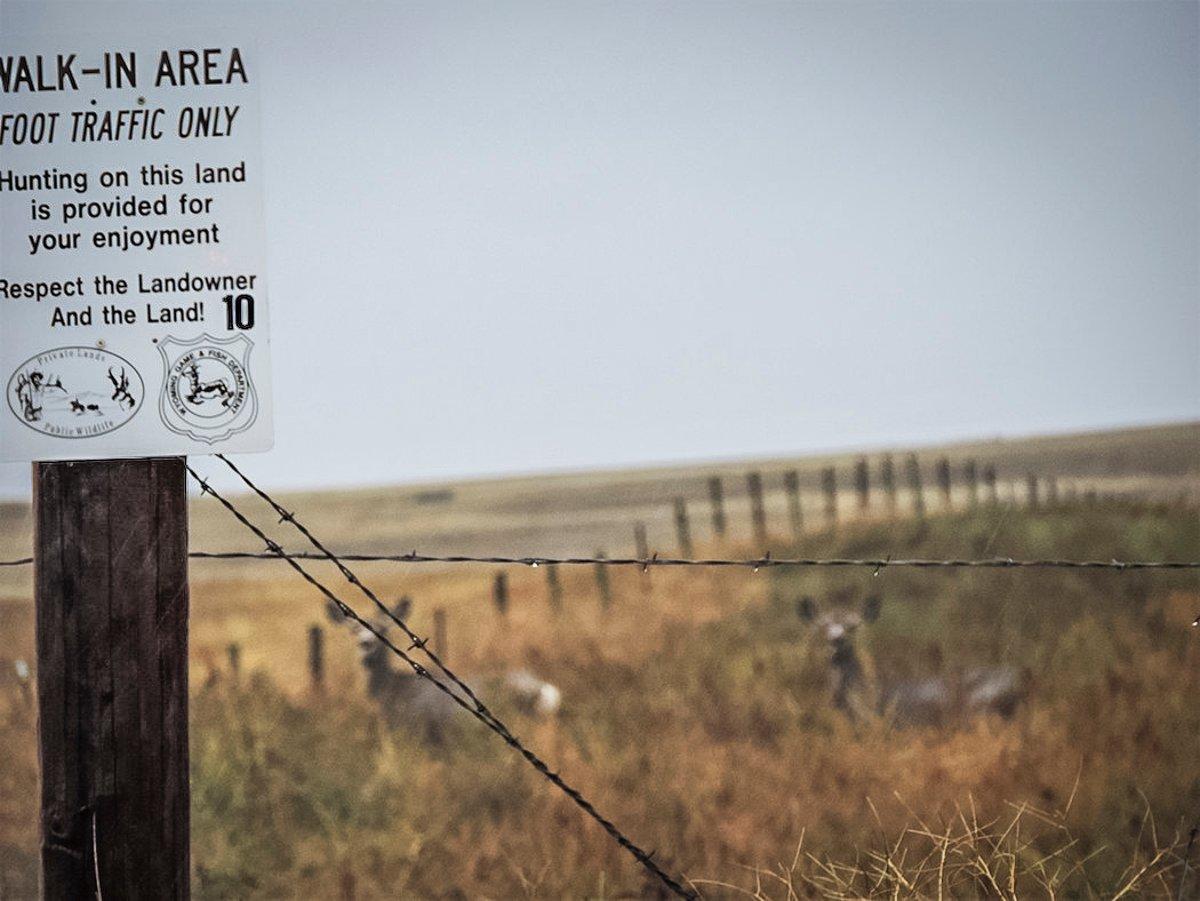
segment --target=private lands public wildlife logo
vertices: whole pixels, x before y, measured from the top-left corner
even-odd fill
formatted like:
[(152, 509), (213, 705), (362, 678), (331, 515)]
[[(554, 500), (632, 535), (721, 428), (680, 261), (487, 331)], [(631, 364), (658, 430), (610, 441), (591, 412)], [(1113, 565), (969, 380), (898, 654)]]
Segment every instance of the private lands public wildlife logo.
[(10, 377), (6, 392), (9, 409), (24, 425), (42, 434), (57, 438), (72, 439), (92, 438), (114, 431), (132, 419), (140, 408), (145, 393), (142, 378), (133, 365), (119, 355), (99, 347), (69, 346), (44, 351), (21, 364)]
[(162, 338), (157, 344), (164, 364), (164, 380), (159, 403), (160, 416), (167, 427), (174, 432), (208, 444), (215, 444), (247, 429), (254, 423), (258, 412), (258, 399), (249, 373), (249, 359), (254, 343), (243, 335), (222, 339), (205, 334), (187, 341), (173, 337)]

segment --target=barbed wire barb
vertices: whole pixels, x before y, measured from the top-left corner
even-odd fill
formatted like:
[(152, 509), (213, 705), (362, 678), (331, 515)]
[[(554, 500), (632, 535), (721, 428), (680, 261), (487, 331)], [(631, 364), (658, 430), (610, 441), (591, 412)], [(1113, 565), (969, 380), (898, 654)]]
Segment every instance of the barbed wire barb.
[[(470, 702), (438, 678), (407, 652), (390, 641), (382, 631), (366, 620), (297, 562), (297, 555), (290, 554), (272, 540), (229, 501), (204, 481), (189, 465), (186, 470), (200, 484), (202, 493), (212, 496), (245, 527), (267, 546), (272, 557), (283, 560), (355, 622), (366, 630), (411, 668), (416, 675), (429, 681), (459, 706), (496, 734), (604, 829), (615, 841), (676, 896), (692, 901), (699, 897), (696, 892), (687, 888), (663, 869), (643, 850), (598, 811), (593, 804), (520, 741), (503, 722), (492, 713), (481, 700), (426, 647), (422, 649), (454, 685), (470, 695)], [(348, 568), (292, 516), (289, 521), (322, 551), (322, 558), (335, 563), (347, 578), (380, 607), (390, 620), (398, 625), (412, 641), (422, 641), (403, 622), (393, 615)], [(232, 469), (265, 501), (279, 512), (277, 503), (258, 488), (223, 455), (217, 455)]]

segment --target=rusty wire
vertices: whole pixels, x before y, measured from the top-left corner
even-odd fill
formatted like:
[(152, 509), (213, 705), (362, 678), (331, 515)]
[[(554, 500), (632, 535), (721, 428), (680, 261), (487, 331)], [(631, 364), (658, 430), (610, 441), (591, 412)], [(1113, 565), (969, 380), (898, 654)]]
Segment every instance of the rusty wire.
[[(336, 564), (346, 578), (378, 606), (389, 620), (399, 626), (413, 643), (405, 651), (388, 639), (383, 631), (366, 620), (297, 562), (297, 558), (274, 541), (189, 466), (187, 470), (199, 486), (202, 493), (212, 496), (236, 519), (266, 545), (268, 557), (284, 560), (344, 615), (366, 630), (409, 666), (417, 676), (427, 680), (521, 755), (536, 771), (562, 791), (671, 892), (681, 898), (696, 899), (699, 895), (666, 872), (653, 858), (655, 852), (647, 852), (630, 839), (598, 811), (593, 804), (521, 742), (502, 721), (497, 718), (463, 681), (452, 672), (428, 647), (427, 640), (419, 637), (384, 605), (344, 564), (338, 556), (329, 551), (289, 512), (258, 488), (227, 459), (218, 455), (265, 501), (276, 511), (283, 521), (292, 523), (321, 553), (321, 558)], [(454, 685), (466, 695), (466, 699), (431, 672), (408, 652), (422, 650)]]

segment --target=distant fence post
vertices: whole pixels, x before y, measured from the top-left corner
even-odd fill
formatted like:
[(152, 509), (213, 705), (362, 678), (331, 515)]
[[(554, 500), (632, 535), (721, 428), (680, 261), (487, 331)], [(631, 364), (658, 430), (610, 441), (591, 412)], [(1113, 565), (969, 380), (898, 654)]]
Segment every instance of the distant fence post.
[(324, 645), (324, 633), (320, 626), (315, 624), (309, 627), (308, 638), (308, 665), (310, 681), (310, 687), (313, 693), (318, 694), (323, 692), (325, 676)]
[(650, 554), (645, 523), (637, 522), (634, 527), (635, 555), (639, 560), (645, 560), (649, 558)]
[(994, 464), (988, 464), (984, 467), (982, 476), (984, 484), (988, 491), (988, 501), (990, 505), (997, 506), (999, 502), (999, 498), (997, 474), (996, 468)]
[(552, 609), (556, 614), (562, 611), (562, 590), (559, 577), (557, 564), (545, 564), (547, 585), (549, 602)]
[(723, 487), (721, 476), (713, 476), (708, 479), (708, 491), (711, 509), (711, 518), (714, 535), (719, 538), (724, 537), (726, 532), (726, 517), (724, 508)]
[(964, 480), (967, 486), (969, 506), (973, 508), (978, 506), (979, 499), (978, 492), (978, 477), (977, 464), (974, 458), (970, 458), (964, 463), (963, 470)]
[[(635, 556), (640, 560), (648, 560), (651, 554), (648, 541), (645, 523), (637, 522), (634, 529), (635, 549)], [(650, 590), (650, 575), (648, 567), (643, 567), (639, 582), (644, 595)]]
[(502, 572), (498, 572), (495, 577), (493, 587), (493, 600), (497, 613), (502, 617), (507, 616), (509, 601), (507, 573)]
[(880, 477), (881, 485), (886, 497), (889, 513), (894, 516), (898, 508), (897, 490), (893, 457), (887, 453), (882, 459), (880, 466)]
[(1026, 481), (1026, 501), (1027, 505), (1030, 510), (1037, 510), (1039, 506), (1039, 488), (1037, 475), (1033, 473), (1028, 473)]
[(1046, 488), (1045, 492), (1046, 506), (1051, 509), (1057, 508), (1059, 499), (1057, 480), (1055, 476), (1047, 476), (1045, 482)]
[(236, 683), (240, 680), (241, 672), (241, 649), (239, 643), (230, 643), (227, 647), (227, 658), (231, 676), (231, 680)]
[(747, 485), (751, 506), (751, 515), (754, 534), (756, 540), (760, 546), (765, 546), (768, 537), (763, 493), (762, 476), (757, 470), (747, 474)]
[(692, 543), (690, 533), (690, 527), (687, 508), (685, 499), (681, 497), (674, 500), (674, 519), (680, 555), (685, 558), (690, 558), (692, 554)]
[(803, 515), (800, 496), (799, 477), (798, 471), (791, 470), (784, 473), (784, 483), (788, 506), (790, 524), (793, 535), (796, 540), (800, 540), (803, 530)]
[(824, 469), (822, 473), (822, 483), (824, 499), (824, 511), (826, 523), (831, 526), (836, 523), (838, 510), (836, 470), (831, 466)]
[(870, 506), (870, 484), (869, 465), (867, 460), (864, 456), (858, 460), (855, 467), (854, 481), (858, 500), (858, 506), (860, 513), (866, 513)]
[[(612, 596), (608, 573), (608, 567), (604, 562), (597, 562), (594, 566), (596, 583), (601, 603), (602, 610), (607, 611), (611, 608)], [(597, 561), (603, 561), (607, 559), (606, 553), (602, 550), (597, 550), (594, 555)]]
[(435, 651), (439, 658), (445, 662), (449, 660), (448, 649), (448, 631), (446, 610), (440, 606), (435, 608), (433, 615), (434, 621), (434, 645)]
[(936, 479), (940, 490), (943, 510), (952, 508), (952, 489), (951, 468), (950, 463), (948, 458), (943, 456), (938, 461), (936, 465)]
[(906, 463), (906, 470), (908, 485), (911, 496), (912, 509), (915, 516), (922, 519), (925, 514), (925, 506), (920, 466), (916, 454), (910, 454)]

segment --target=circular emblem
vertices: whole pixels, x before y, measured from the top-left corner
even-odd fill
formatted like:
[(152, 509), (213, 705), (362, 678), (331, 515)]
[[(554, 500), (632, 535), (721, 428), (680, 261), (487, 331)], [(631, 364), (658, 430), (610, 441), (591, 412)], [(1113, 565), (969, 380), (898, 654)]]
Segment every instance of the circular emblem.
[(9, 378), (6, 394), (10, 411), (26, 426), (45, 435), (68, 439), (89, 438), (109, 433), (129, 422), (140, 409), (144, 396), (144, 384), (141, 376), (131, 363), (113, 352), (94, 347), (73, 346), (48, 350), (27, 360)]
[(257, 401), (249, 371), (249, 355), (252, 344), (246, 337), (219, 339), (204, 335), (190, 341), (168, 338), (158, 343), (164, 361), (165, 373), (160, 402), (160, 413), (165, 424), (175, 432), (212, 444), (248, 428), (257, 416)]

